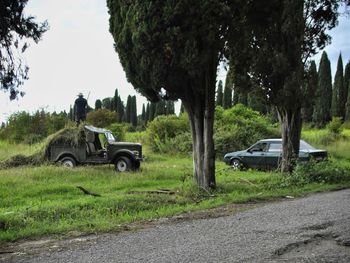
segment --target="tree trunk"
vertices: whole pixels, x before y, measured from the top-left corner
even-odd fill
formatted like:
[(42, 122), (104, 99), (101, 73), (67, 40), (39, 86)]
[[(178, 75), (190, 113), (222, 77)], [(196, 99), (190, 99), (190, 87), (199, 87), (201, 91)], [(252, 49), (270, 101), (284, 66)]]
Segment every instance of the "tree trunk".
[(278, 109), (278, 114), (281, 125), (282, 141), (282, 154), (281, 171), (290, 173), (292, 172), (299, 155), (300, 141), (302, 124), (301, 115), (301, 108), (299, 107), (295, 109)]
[(215, 174), (215, 153), (213, 135), (214, 116), (215, 108), (215, 88), (216, 64), (212, 63), (211, 68), (209, 65), (207, 73), (203, 75), (202, 81), (195, 83), (202, 88), (198, 88), (199, 92), (195, 94), (189, 94), (182, 100), (185, 108), (189, 115), (191, 127), (193, 147), (193, 156), (194, 178), (198, 186), (205, 189), (213, 189), (216, 187)]

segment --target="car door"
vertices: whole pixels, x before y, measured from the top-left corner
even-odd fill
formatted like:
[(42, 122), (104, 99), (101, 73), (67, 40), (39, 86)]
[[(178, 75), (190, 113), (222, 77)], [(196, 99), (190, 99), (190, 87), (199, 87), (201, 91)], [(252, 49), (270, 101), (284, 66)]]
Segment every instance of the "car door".
[(265, 152), (267, 147), (267, 143), (263, 142), (254, 145), (247, 150), (242, 159), (244, 165), (249, 168), (264, 169), (265, 167), (265, 160), (264, 162)]
[(265, 158), (266, 168), (269, 169), (274, 169), (278, 168), (279, 165), (282, 157), (282, 143), (280, 142), (272, 142), (270, 143), (269, 144), (267, 150), (265, 154)]

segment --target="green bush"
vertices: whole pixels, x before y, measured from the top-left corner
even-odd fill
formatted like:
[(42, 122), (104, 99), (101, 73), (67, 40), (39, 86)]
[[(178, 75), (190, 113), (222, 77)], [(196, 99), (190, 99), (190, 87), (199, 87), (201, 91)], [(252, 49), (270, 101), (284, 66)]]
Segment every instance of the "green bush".
[[(216, 152), (216, 157), (221, 158), (226, 152), (245, 149), (252, 144), (261, 139), (271, 137), (280, 137), (279, 131), (273, 127), (269, 120), (256, 111), (239, 104), (232, 108), (225, 110), (221, 107), (217, 107), (215, 113), (214, 132), (214, 140)], [(192, 152), (192, 141), (189, 122), (187, 114), (184, 114), (179, 117), (174, 115), (166, 116), (160, 116), (148, 124), (147, 133), (152, 150), (156, 152), (169, 153), (178, 153), (187, 154)]]
[(149, 123), (146, 130), (148, 137), (149, 142), (151, 147), (153, 151), (158, 152), (175, 152), (176, 150), (172, 148), (173, 142), (172, 144), (171, 140), (183, 133), (189, 133), (190, 128), (188, 118), (186, 114), (183, 114), (178, 117), (175, 115), (163, 115), (159, 116)]
[(100, 109), (98, 110), (89, 112), (86, 119), (88, 123), (94, 126), (103, 128), (107, 127), (113, 123), (115, 123), (117, 119), (117, 114), (116, 112), (105, 109)]
[(292, 174), (284, 177), (283, 181), (286, 186), (294, 185), (296, 186), (303, 185), (311, 183), (339, 183), (350, 180), (350, 167), (342, 165), (333, 161), (329, 160), (329, 161), (318, 162), (314, 161), (302, 162), (298, 163), (294, 170)]
[(249, 108), (241, 104), (239, 104), (229, 109), (225, 110), (221, 107), (216, 107), (215, 122), (214, 126), (215, 130), (214, 138), (216, 151), (216, 156), (219, 157), (230, 151), (234, 151), (246, 149), (249, 146), (259, 140), (264, 138), (281, 137), (279, 132), (276, 128), (275, 129), (266, 117), (261, 115), (260, 113)]
[(326, 127), (329, 132), (333, 134), (340, 135), (342, 131), (343, 127), (342, 126), (342, 118), (338, 117), (333, 117), (331, 122), (328, 123)]
[(108, 128), (113, 134), (117, 141), (124, 141), (125, 139), (125, 135), (128, 130), (129, 125), (122, 123), (114, 123), (109, 126), (108, 127)]

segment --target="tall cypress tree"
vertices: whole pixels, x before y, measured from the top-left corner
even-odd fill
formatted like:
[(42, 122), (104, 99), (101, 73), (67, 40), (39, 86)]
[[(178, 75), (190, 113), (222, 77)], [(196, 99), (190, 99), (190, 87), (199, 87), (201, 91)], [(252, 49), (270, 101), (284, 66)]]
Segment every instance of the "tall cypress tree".
[(175, 114), (175, 109), (174, 102), (169, 100), (169, 101), (166, 102), (166, 115), (171, 115)]
[(146, 107), (145, 120), (147, 123), (149, 121), (150, 103), (148, 102)]
[(228, 108), (232, 107), (232, 98), (233, 80), (233, 70), (230, 68), (228, 72), (226, 77), (225, 86), (223, 94), (223, 105), (224, 109), (228, 109)]
[(146, 113), (145, 104), (143, 104), (142, 107), (141, 120), (144, 121), (146, 120)]
[(165, 115), (166, 113), (166, 104), (164, 100), (162, 98), (160, 101), (156, 103), (155, 113), (154, 117), (160, 116), (161, 115)]
[(136, 96), (132, 96), (134, 97), (131, 97), (131, 103), (130, 116), (130, 120), (131, 124), (135, 127), (137, 126), (137, 105)]
[(102, 108), (102, 103), (100, 99), (97, 99), (95, 102), (95, 110), (98, 110)]
[(246, 105), (256, 111), (258, 111), (262, 114), (267, 114), (268, 108), (264, 100), (253, 92), (249, 92), (247, 96), (247, 101), (248, 105)]
[(180, 113), (184, 113), (185, 109), (183, 104), (181, 100), (180, 111)]
[(318, 81), (318, 75), (315, 61), (313, 60), (312, 60), (308, 69), (307, 70), (306, 74), (305, 91), (305, 95), (308, 96), (309, 100), (304, 106), (303, 104), (302, 113), (302, 118), (304, 122), (311, 122), (312, 120), (313, 113), (315, 102), (315, 94), (317, 89)]
[(155, 118), (156, 104), (156, 103), (151, 102), (150, 104), (149, 117), (149, 121), (151, 121)]
[(348, 97), (350, 81), (350, 59), (348, 63), (347, 63), (345, 67), (344, 78), (344, 86), (345, 94), (347, 94), (347, 99), (345, 104), (349, 102)]
[(346, 107), (345, 120), (346, 121), (350, 121), (350, 80), (348, 83), (348, 90), (347, 88), (348, 92)]
[(130, 95), (128, 95), (127, 100), (125, 114), (125, 121), (128, 123), (132, 122), (131, 121), (131, 108), (132, 100)]
[(343, 68), (342, 57), (340, 53), (338, 60), (336, 74), (335, 76), (333, 88), (332, 99), (332, 104), (331, 111), (332, 117), (344, 117), (345, 113), (345, 105), (346, 101), (345, 97), (348, 94), (344, 95), (345, 92), (343, 87), (344, 83), (343, 76)]
[(234, 88), (233, 91), (233, 96), (232, 105), (235, 105), (239, 103), (239, 98), (240, 94), (239, 93), (238, 88)]
[(118, 110), (118, 100), (119, 96), (118, 89), (115, 89), (115, 91), (113, 99), (113, 110), (117, 112)]
[(223, 85), (221, 79), (218, 84), (217, 92), (216, 101), (216, 106), (223, 106)]
[(313, 115), (313, 122), (318, 126), (323, 126), (330, 121), (331, 117), (332, 90), (332, 85), (331, 68), (329, 59), (326, 52), (323, 52), (320, 62), (318, 74), (318, 85), (316, 93), (315, 105)]
[(245, 93), (241, 92), (238, 97), (238, 103), (242, 104), (246, 106), (248, 105), (248, 95)]
[(118, 96), (116, 106), (116, 110), (118, 114), (118, 122), (122, 122), (125, 118), (126, 117), (125, 114), (125, 109), (124, 104), (121, 99), (120, 96)]

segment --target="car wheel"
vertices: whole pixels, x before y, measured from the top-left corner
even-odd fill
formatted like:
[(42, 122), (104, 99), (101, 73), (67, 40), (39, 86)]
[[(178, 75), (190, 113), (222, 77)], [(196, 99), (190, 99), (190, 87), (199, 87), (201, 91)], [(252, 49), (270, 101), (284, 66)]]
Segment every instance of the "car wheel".
[(74, 168), (76, 165), (76, 161), (71, 157), (65, 157), (61, 159), (60, 162), (62, 165), (62, 166), (70, 168)]
[(236, 159), (233, 159), (231, 162), (231, 167), (235, 170), (240, 170), (242, 168), (242, 164), (240, 160)]
[(117, 158), (117, 160), (115, 162), (115, 170), (118, 172), (123, 172), (130, 171), (132, 167), (132, 163), (130, 159), (127, 157), (122, 156), (122, 157)]

